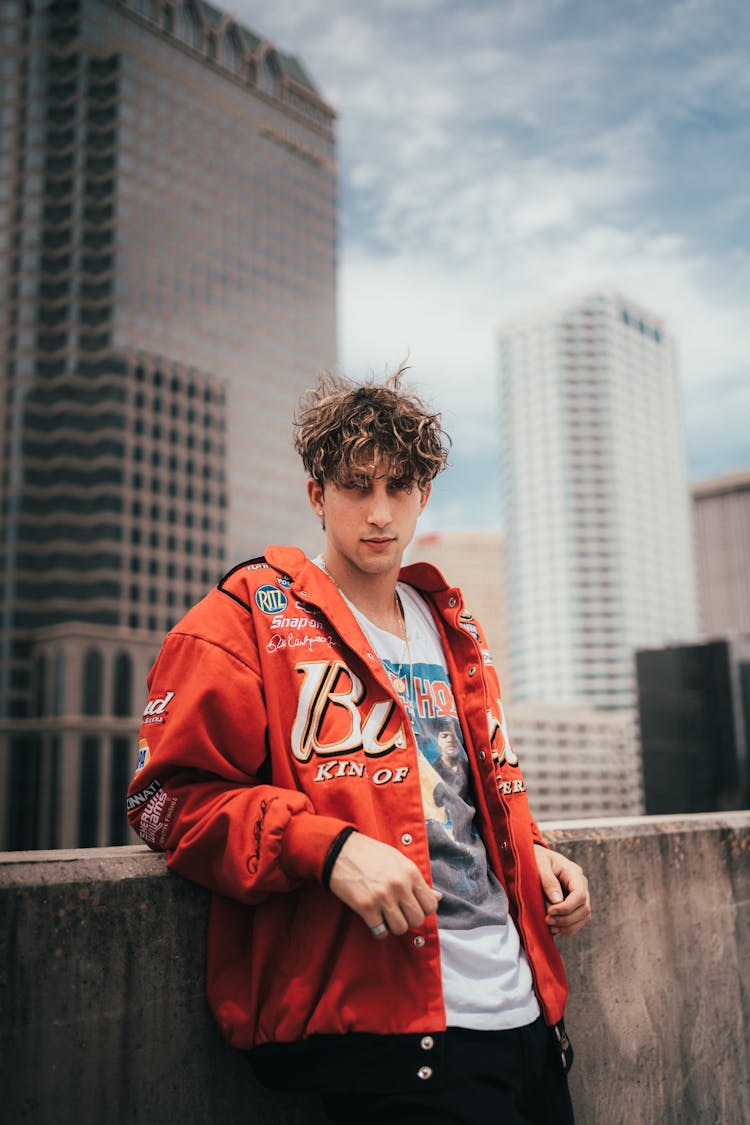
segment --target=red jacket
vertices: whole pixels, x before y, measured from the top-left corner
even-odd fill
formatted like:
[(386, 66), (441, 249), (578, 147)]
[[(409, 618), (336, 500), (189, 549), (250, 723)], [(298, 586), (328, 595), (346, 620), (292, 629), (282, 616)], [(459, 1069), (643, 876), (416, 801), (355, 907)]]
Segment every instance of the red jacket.
[[(237, 1047), (298, 1041), (314, 1035), (366, 1032), (389, 1035), (443, 1031), (445, 1024), (436, 915), (429, 916), (419, 930), (375, 943), (363, 921), (320, 884), (321, 872), (330, 843), (348, 824), (405, 852), (432, 881), (414, 737), (401, 702), (359, 626), (330, 579), (296, 548), (269, 547), (264, 559), (239, 565), (170, 632), (150, 675), (137, 772), (128, 793), (130, 823), (151, 848), (167, 851), (170, 868), (213, 891), (208, 935), (207, 988), (212, 1009), (225, 1036)], [(567, 992), (562, 962), (544, 921), (545, 909), (532, 843), (542, 840), (529, 812), (523, 779), (504, 728), (498, 683), (479, 624), (464, 609), (461, 593), (428, 564), (407, 567), (400, 576), (425, 596), (440, 632), (474, 782), (478, 823), (492, 868), (503, 882), (532, 970), (536, 991), (548, 1024), (561, 1020)]]

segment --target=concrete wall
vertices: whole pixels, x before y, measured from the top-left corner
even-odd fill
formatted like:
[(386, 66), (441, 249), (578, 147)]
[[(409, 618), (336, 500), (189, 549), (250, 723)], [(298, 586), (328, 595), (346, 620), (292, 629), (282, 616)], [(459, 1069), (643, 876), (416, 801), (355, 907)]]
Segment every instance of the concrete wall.
[[(11, 853), (0, 856), (0, 929), (7, 947), (0, 955), (0, 1116), (11, 1125), (207, 1125), (223, 1121), (245, 1125), (321, 1125), (315, 1101), (278, 1097), (259, 1090), (241, 1056), (222, 1044), (204, 1001), (202, 974), (207, 895), (166, 870), (162, 857), (136, 847), (69, 852)], [(591, 881), (596, 920), (562, 946), (573, 990), (567, 1023), (577, 1052), (571, 1080), (579, 1125), (745, 1125), (750, 1119), (750, 811), (669, 819), (641, 818), (546, 825), (548, 839), (583, 865)]]

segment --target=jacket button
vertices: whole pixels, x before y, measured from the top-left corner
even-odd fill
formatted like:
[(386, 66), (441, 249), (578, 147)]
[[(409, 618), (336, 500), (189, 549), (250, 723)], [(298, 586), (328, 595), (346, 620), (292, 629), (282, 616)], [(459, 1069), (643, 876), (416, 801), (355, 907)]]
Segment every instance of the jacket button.
[(454, 608), (456, 604), (456, 598), (454, 597), (450, 597), (448, 603), (448, 604), (450, 608)]
[(425, 938), (421, 935), (416, 935), (413, 940), (413, 945), (418, 948), (422, 948), (425, 944)]
[(307, 591), (305, 590), (300, 590), (300, 596), (304, 598), (305, 597), (307, 597)]
[(480, 751), (478, 756), (480, 761), (485, 761), (486, 757), (486, 755), (484, 751)]
[(501, 850), (506, 853), (509, 849), (509, 845), (507, 840), (503, 840), (501, 844)]
[(476, 671), (477, 670), (475, 665), (469, 666), (468, 673), (471, 678), (475, 675)]
[(368, 659), (372, 661), (374, 659), (374, 655), (372, 652), (368, 652), (367, 655)]
[(402, 834), (401, 840), (402, 844), (406, 845), (410, 845), (413, 841), (413, 837), (409, 832)]
[(426, 1035), (420, 1040), (420, 1045), (423, 1050), (431, 1050), (434, 1046), (434, 1040), (432, 1036)]
[(417, 1072), (418, 1077), (423, 1080), (427, 1080), (432, 1077), (433, 1071), (431, 1067), (427, 1066), (421, 1066)]

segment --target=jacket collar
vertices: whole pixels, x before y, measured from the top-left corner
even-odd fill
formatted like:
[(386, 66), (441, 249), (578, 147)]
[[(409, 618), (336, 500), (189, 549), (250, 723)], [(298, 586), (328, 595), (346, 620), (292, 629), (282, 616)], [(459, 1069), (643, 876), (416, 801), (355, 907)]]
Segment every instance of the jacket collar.
[[(316, 601), (316, 590), (327, 600), (328, 580), (318, 566), (305, 556), (301, 548), (272, 545), (266, 549), (264, 556), (267, 562), (293, 579), (296, 590), (302, 598), (306, 596), (302, 591), (306, 589), (311, 600)], [(440, 570), (433, 565), (424, 561), (402, 567), (398, 579), (425, 593), (437, 593), (451, 590)]]

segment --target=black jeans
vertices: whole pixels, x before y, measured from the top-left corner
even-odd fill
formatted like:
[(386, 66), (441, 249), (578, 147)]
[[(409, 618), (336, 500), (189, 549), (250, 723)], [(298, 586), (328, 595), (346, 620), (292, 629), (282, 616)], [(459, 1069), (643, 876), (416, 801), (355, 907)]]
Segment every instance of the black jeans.
[(444, 1076), (439, 1088), (432, 1089), (426, 1080), (424, 1090), (407, 1093), (389, 1093), (323, 1094), (322, 1102), (332, 1125), (573, 1125), (574, 1120), (567, 1082), (551, 1030), (540, 1019), (525, 1027), (513, 1030), (483, 1032), (450, 1027), (447, 1032)]

